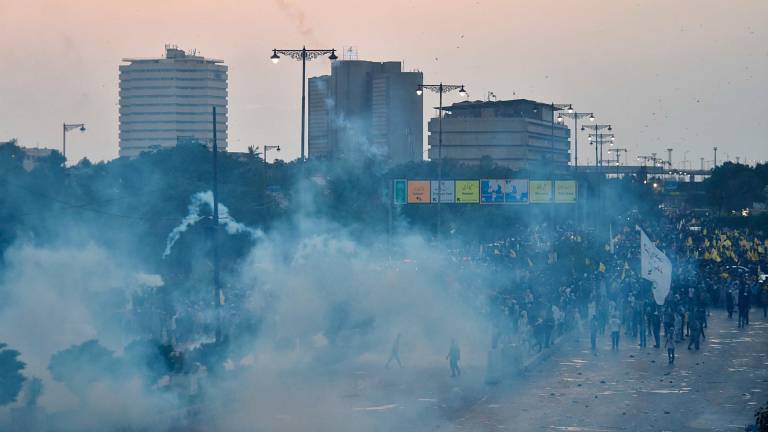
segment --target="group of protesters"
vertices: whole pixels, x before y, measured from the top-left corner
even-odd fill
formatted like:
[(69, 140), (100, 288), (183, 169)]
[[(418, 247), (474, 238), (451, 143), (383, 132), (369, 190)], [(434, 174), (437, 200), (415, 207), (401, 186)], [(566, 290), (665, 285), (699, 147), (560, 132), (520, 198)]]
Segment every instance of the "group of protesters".
[[(759, 304), (765, 317), (768, 312), (768, 288), (763, 270), (768, 269), (768, 240), (764, 235), (744, 229), (725, 229), (705, 217), (677, 213), (650, 223), (634, 213), (603, 229), (580, 229), (573, 225), (550, 226), (543, 224), (521, 228), (517, 237), (484, 245), (481, 253), (488, 263), (510, 271), (511, 284), (497, 289), (491, 301), (495, 325), (493, 348), (512, 346), (527, 353), (535, 353), (547, 348), (566, 333), (577, 340), (589, 333), (591, 352), (598, 353), (598, 339), (609, 332), (612, 350), (618, 350), (622, 336), (630, 338), (643, 348), (650, 342), (656, 348), (666, 348), (670, 363), (674, 363), (676, 346), (686, 341), (688, 350), (699, 350), (707, 330), (710, 307), (724, 307), (730, 319), (737, 312), (739, 329), (749, 325), (750, 309)], [(652, 283), (642, 277), (640, 266), (639, 230), (640, 226), (670, 259), (674, 269), (670, 292), (660, 305), (654, 298)]]

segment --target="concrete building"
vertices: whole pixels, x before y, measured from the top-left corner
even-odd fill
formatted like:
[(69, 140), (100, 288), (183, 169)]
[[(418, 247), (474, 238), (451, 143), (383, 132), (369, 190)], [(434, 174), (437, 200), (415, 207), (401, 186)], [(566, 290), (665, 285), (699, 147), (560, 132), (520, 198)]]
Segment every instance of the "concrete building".
[[(474, 165), (486, 156), (497, 164), (515, 169), (543, 169), (561, 172), (567, 170), (570, 158), (569, 129), (565, 126), (557, 124), (552, 105), (525, 99), (500, 101), (464, 101), (444, 108), (442, 154), (443, 160), (450, 159)], [(439, 118), (431, 118), (428, 125), (429, 158), (437, 161), (439, 152), (438, 145)]]
[(356, 159), (366, 156), (380, 157), (392, 163), (402, 163), (408, 161), (422, 160), (423, 134), (423, 101), (414, 91), (424, 78), (422, 72), (403, 72), (401, 62), (377, 62), (354, 60), (341, 60), (333, 63), (331, 75), (309, 78), (309, 157), (324, 159)]
[(219, 60), (205, 58), (194, 53), (186, 53), (176, 47), (166, 46), (165, 57), (146, 59), (122, 59), (129, 64), (120, 65), (119, 120), (119, 156), (137, 156), (140, 152), (175, 146), (178, 142), (198, 142), (211, 145), (213, 140), (212, 121), (212, 107), (217, 106), (217, 145), (223, 151), (227, 146), (227, 67)]

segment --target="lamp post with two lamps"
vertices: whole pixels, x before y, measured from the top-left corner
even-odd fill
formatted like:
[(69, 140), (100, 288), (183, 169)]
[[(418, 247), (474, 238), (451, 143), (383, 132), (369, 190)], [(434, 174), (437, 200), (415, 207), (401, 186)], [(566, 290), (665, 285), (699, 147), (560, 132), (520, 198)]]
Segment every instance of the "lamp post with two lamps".
[(598, 152), (598, 146), (599, 148), (599, 166), (607, 165), (606, 160), (603, 156), (603, 146), (606, 144), (613, 147), (615, 140), (614, 134), (608, 135), (600, 133), (596, 133), (595, 135), (590, 134), (589, 139), (590, 145), (596, 145), (596, 157)]
[(574, 165), (576, 170), (578, 170), (578, 120), (585, 118), (588, 118), (590, 122), (594, 122), (595, 120), (594, 114), (590, 112), (575, 112), (572, 106), (573, 105), (569, 105), (564, 113), (559, 113), (557, 117), (557, 123), (564, 123), (564, 117), (573, 118), (574, 122), (574, 126), (573, 130), (574, 136)]
[(301, 110), (301, 138), (300, 159), (302, 163), (305, 159), (305, 133), (306, 77), (306, 62), (323, 56), (328, 55), (329, 60), (333, 61), (338, 59), (335, 53), (335, 49), (326, 49), (314, 50), (303, 48), (298, 50), (273, 49), (273, 53), (270, 59), (275, 64), (279, 63), (280, 55), (285, 55), (289, 57), (302, 62), (302, 87)]
[(467, 93), (463, 85), (443, 84), (442, 82), (438, 84), (418, 84), (416, 91), (417, 95), (422, 96), (425, 89), (439, 94), (438, 122), (438, 181), (437, 212), (437, 227), (436, 236), (439, 240), (441, 225), (441, 209), (440, 205), (442, 200), (442, 133), (443, 105), (443, 94), (457, 90), (460, 96), (466, 97)]
[[(602, 166), (602, 147), (604, 143), (609, 142), (613, 142), (613, 138), (611, 135), (610, 139), (605, 139), (602, 130), (612, 131), (612, 126), (609, 124), (597, 124), (593, 125), (586, 125), (582, 126), (582, 130), (590, 130), (594, 132), (595, 155), (596, 159), (595, 166)], [(590, 135), (590, 145), (593, 142), (591, 133)]]

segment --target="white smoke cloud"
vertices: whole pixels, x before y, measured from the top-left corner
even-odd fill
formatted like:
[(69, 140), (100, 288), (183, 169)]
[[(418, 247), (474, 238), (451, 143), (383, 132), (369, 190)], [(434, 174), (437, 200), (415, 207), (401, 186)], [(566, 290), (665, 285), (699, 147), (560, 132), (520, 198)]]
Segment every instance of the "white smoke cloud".
[[(181, 235), (198, 222), (204, 218), (200, 213), (204, 207), (213, 212), (213, 193), (209, 191), (195, 193), (191, 198), (191, 201), (188, 207), (188, 214), (182, 219), (181, 223), (172, 230), (167, 239), (166, 246), (163, 254), (163, 258), (167, 257), (171, 252), (172, 248)], [(219, 224), (224, 226), (227, 233), (233, 235), (243, 233), (247, 233), (254, 239), (261, 237), (262, 234), (260, 230), (251, 228), (237, 221), (230, 216), (228, 208), (219, 202)]]

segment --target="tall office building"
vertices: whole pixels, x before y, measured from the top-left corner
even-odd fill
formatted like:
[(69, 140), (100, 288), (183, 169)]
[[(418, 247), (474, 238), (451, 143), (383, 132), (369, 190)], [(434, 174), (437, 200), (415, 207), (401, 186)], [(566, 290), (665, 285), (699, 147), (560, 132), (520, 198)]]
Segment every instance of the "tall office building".
[(141, 152), (170, 147), (182, 142), (198, 142), (211, 146), (213, 141), (212, 120), (212, 107), (216, 105), (217, 113), (216, 124), (218, 148), (225, 151), (227, 145), (227, 66), (220, 60), (210, 59), (191, 53), (187, 53), (173, 46), (166, 46), (164, 58), (136, 59), (122, 59), (129, 64), (120, 65), (119, 119), (120, 123), (119, 142), (119, 156), (136, 156)]
[(436, 161), (440, 153), (442, 158), (455, 160), (468, 164), (478, 164), (485, 156), (497, 164), (515, 169), (526, 169), (562, 172), (567, 171), (570, 158), (569, 129), (555, 122), (555, 112), (551, 104), (522, 99), (517, 100), (460, 102), (444, 108), (442, 150), (439, 145), (439, 118), (431, 118), (428, 125), (429, 158)]
[(324, 159), (357, 159), (368, 156), (379, 157), (392, 163), (422, 160), (423, 132), (423, 101), (416, 93), (417, 86), (423, 82), (422, 72), (403, 72), (401, 62), (377, 62), (354, 60), (341, 60), (333, 63), (331, 75), (309, 78), (309, 157)]

